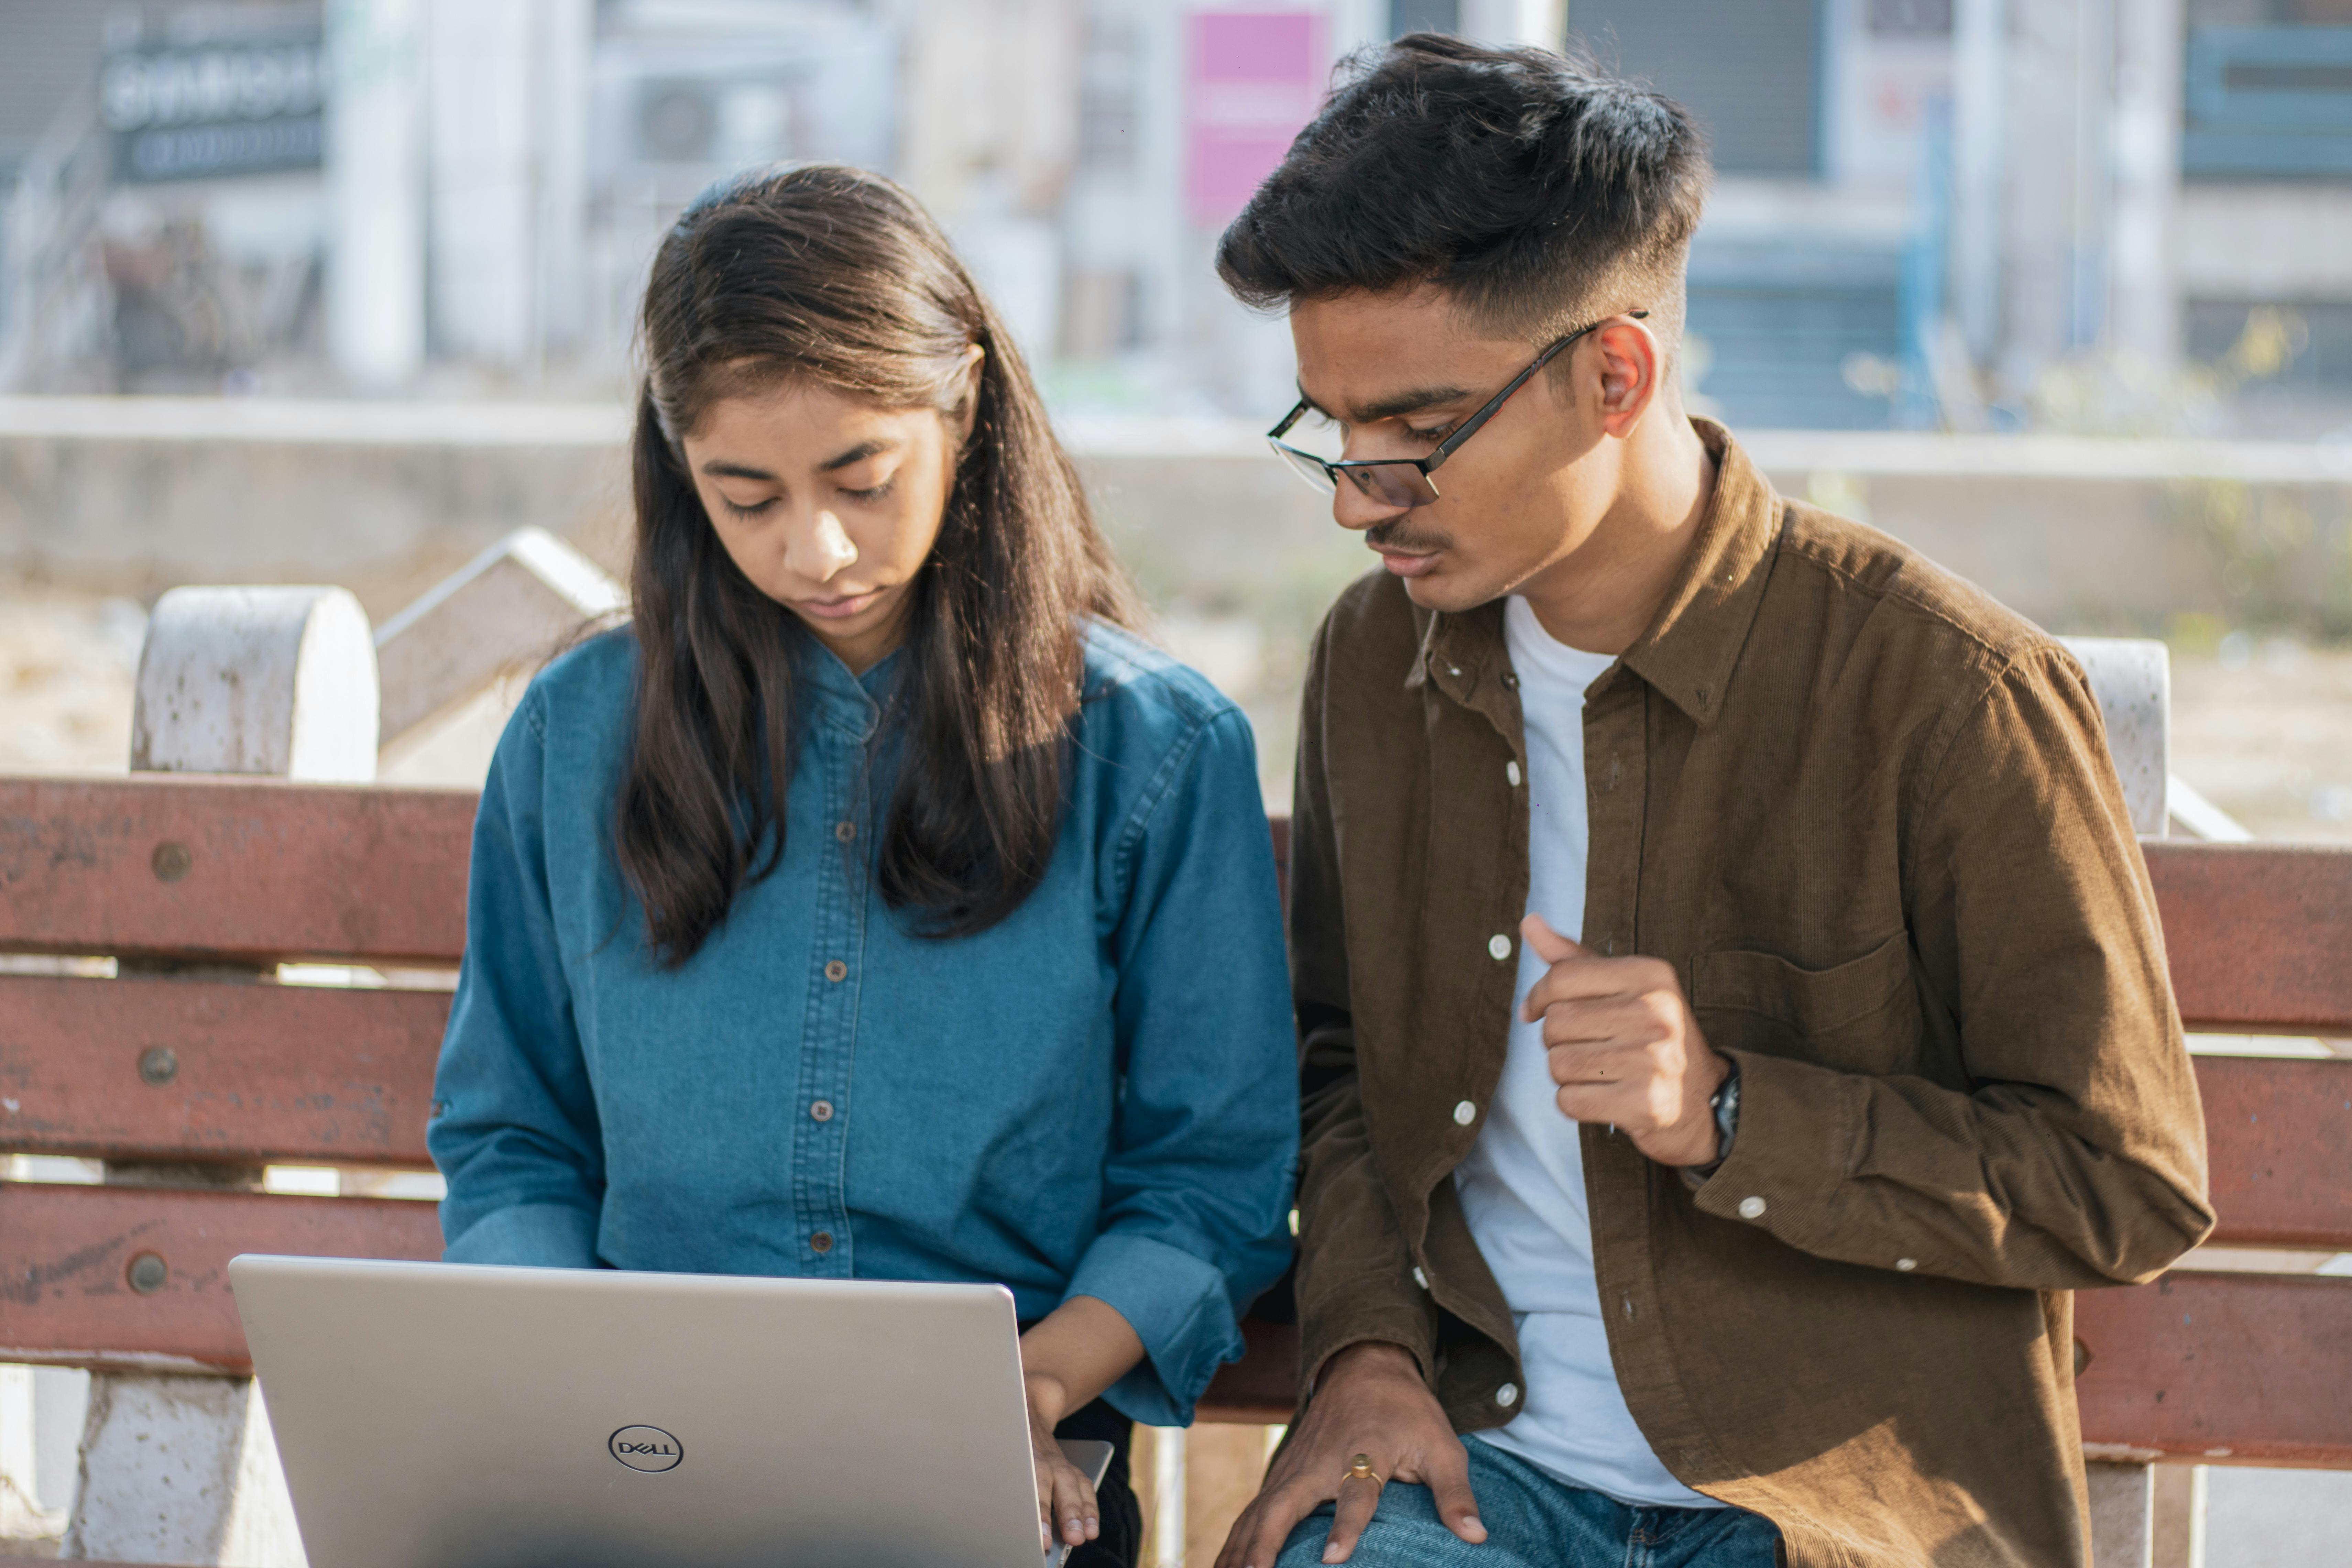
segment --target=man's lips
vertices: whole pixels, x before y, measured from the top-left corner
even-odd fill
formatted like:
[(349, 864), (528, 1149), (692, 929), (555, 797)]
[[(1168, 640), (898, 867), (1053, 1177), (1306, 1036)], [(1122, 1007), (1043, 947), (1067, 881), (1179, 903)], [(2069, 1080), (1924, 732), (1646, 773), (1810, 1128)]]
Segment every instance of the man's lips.
[(844, 619), (852, 618), (868, 608), (880, 597), (881, 590), (877, 589), (862, 594), (822, 600), (807, 599), (793, 601), (793, 607), (801, 613), (823, 619)]
[(1374, 544), (1373, 549), (1381, 555), (1384, 568), (1391, 574), (1401, 577), (1412, 577), (1420, 575), (1433, 568), (1440, 557), (1441, 552), (1414, 552)]

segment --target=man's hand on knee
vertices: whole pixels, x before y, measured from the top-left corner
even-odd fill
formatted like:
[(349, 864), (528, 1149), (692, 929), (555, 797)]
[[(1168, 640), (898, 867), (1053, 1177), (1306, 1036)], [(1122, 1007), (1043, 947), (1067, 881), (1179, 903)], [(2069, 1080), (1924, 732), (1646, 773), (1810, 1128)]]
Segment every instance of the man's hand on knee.
[[(1352, 1345), (1328, 1363), (1306, 1415), (1269, 1474), (1258, 1498), (1240, 1515), (1218, 1559), (1217, 1568), (1272, 1568), (1293, 1528), (1322, 1503), (1335, 1501), (1335, 1517), (1322, 1561), (1345, 1563), (1377, 1509), (1381, 1484), (1393, 1479), (1428, 1486), (1442, 1521), (1462, 1540), (1475, 1544), (1486, 1539), (1468, 1479), (1468, 1455), (1409, 1353), (1398, 1346), (1376, 1342)], [(1359, 1455), (1367, 1458), (1372, 1479), (1350, 1479), (1350, 1467)]]

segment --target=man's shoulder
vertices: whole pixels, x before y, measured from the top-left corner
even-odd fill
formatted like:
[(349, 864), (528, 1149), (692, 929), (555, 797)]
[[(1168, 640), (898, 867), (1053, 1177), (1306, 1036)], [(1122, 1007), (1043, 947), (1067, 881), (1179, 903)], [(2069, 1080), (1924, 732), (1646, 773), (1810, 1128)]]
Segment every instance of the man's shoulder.
[(1988, 675), (2062, 647), (2051, 634), (1903, 542), (1875, 529), (1803, 503), (1786, 501), (1775, 576), (1789, 571), (1797, 598), (1817, 603), (1823, 616), (1861, 623), (1882, 647), (1911, 647), (1956, 675), (1968, 670)]

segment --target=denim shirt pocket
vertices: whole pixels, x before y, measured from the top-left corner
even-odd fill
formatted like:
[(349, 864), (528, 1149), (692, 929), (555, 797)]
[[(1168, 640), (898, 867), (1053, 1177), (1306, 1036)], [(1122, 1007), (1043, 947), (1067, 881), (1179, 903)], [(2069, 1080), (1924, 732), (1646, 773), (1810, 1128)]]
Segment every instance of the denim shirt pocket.
[(1846, 1071), (1889, 1075), (1916, 1071), (1921, 1025), (1907, 932), (1899, 931), (1858, 958), (1821, 969), (1806, 969), (1775, 954), (1748, 950), (1721, 950), (1697, 954), (1693, 963), (1692, 1007), (1710, 1045), (1797, 1059)]

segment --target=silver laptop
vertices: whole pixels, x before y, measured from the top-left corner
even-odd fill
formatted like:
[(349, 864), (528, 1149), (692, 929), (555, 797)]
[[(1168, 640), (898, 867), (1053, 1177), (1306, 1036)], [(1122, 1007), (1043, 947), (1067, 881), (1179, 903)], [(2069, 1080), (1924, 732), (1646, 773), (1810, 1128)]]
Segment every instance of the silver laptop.
[[(240, 1256), (228, 1266), (310, 1563), (317, 1568), (1054, 1568), (1065, 1550), (1041, 1546), (1013, 1296), (1002, 1287), (792, 1279)], [(1073, 1461), (1099, 1482), (1110, 1446), (1067, 1444)]]

